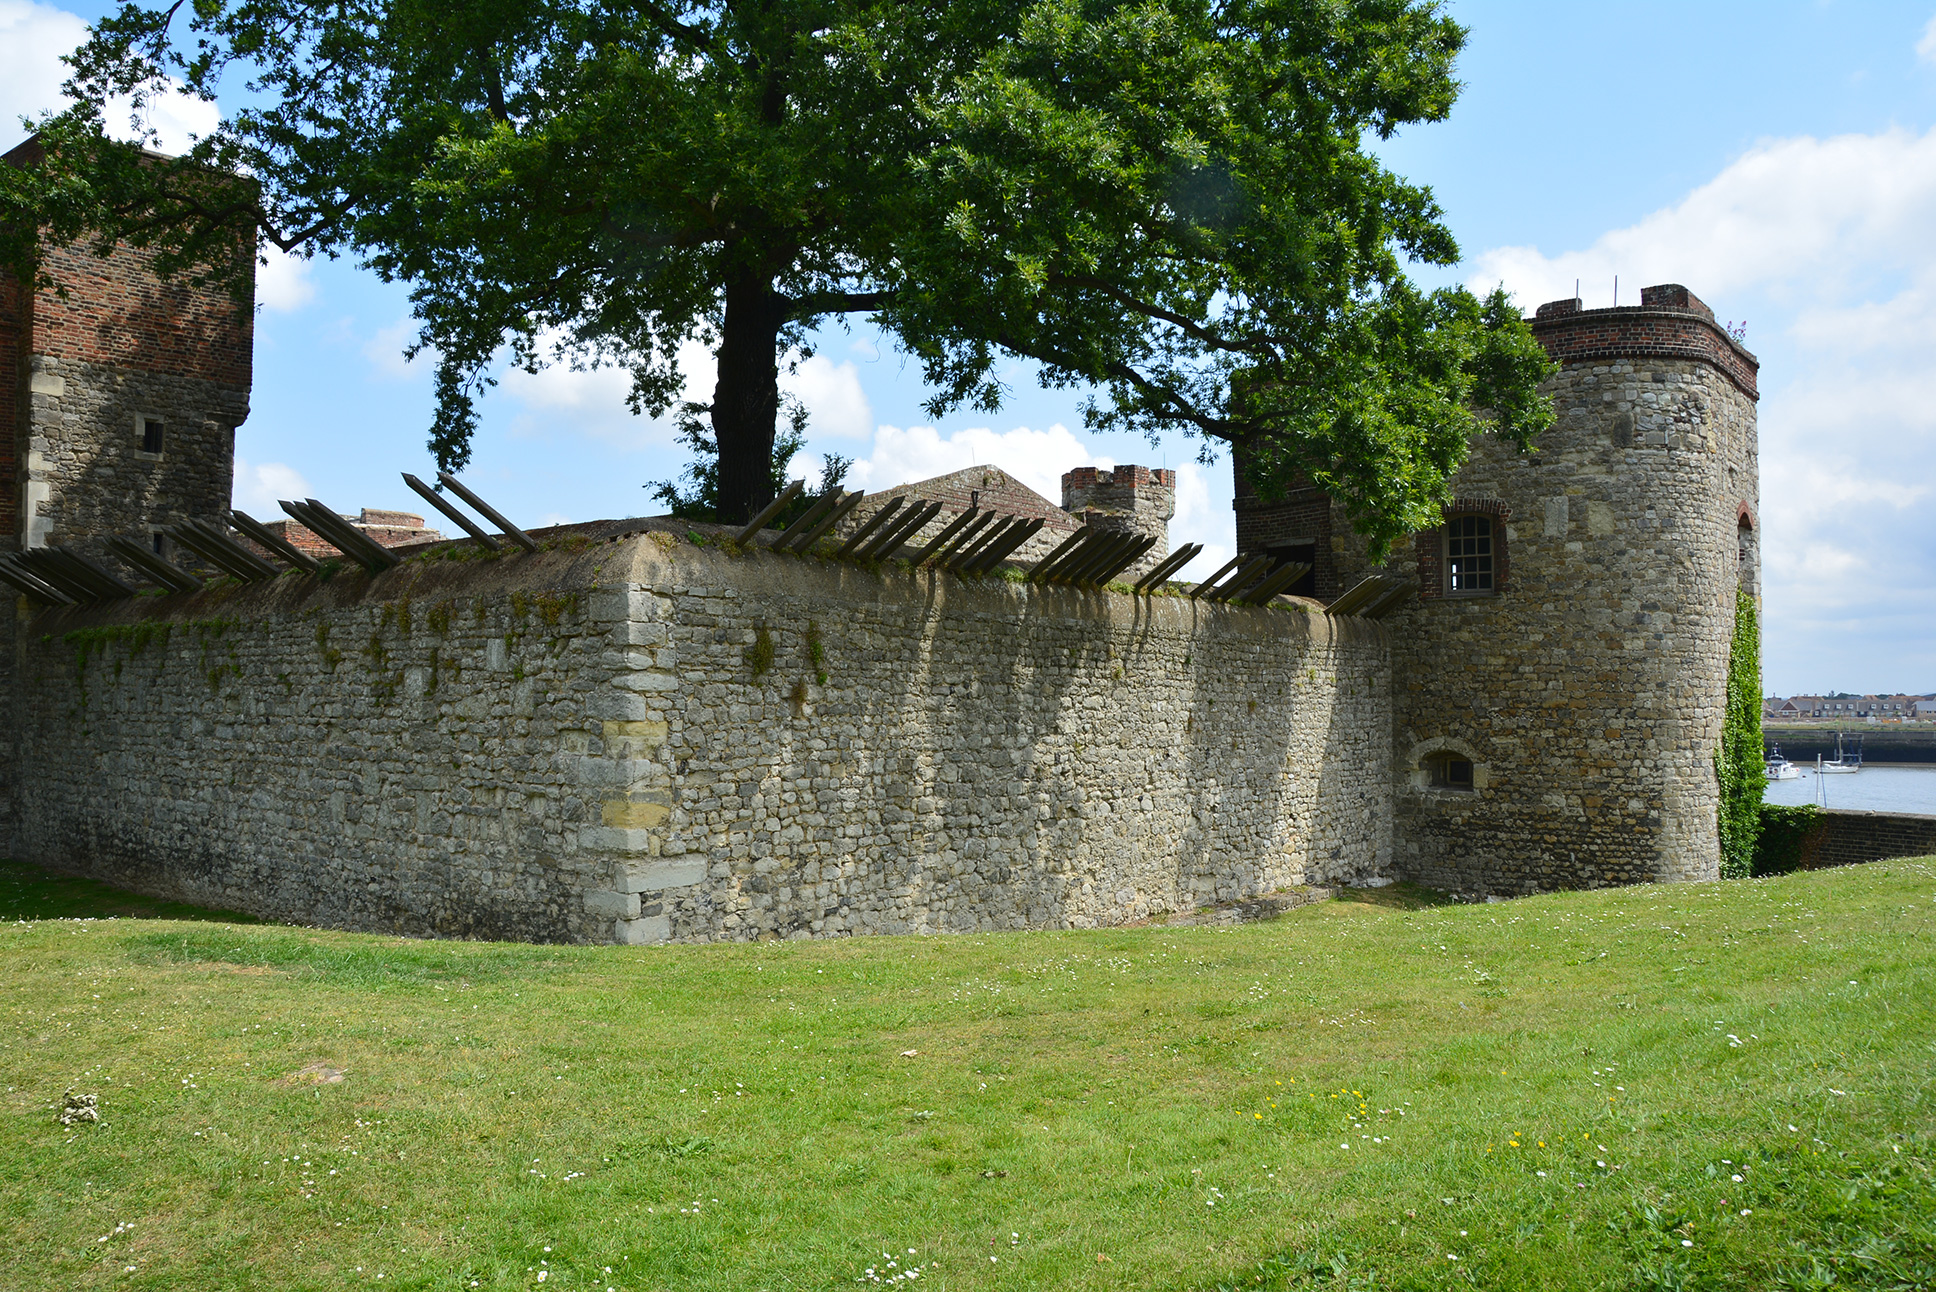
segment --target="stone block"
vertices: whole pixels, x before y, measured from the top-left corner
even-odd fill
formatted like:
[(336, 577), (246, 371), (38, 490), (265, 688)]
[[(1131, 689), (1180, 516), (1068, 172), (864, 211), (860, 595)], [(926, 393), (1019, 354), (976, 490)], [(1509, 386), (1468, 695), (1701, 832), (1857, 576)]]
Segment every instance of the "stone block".
[(648, 853), (654, 843), (655, 831), (648, 830), (602, 826), (585, 826), (579, 830), (579, 845), (582, 850), (592, 852)]
[(641, 905), (637, 892), (621, 892), (605, 890), (587, 890), (583, 896), (584, 909), (593, 916), (629, 920), (639, 917)]
[(615, 922), (614, 941), (621, 945), (650, 945), (669, 941), (671, 937), (670, 919), (665, 914), (628, 919), (622, 919)]
[(652, 861), (633, 861), (620, 866), (614, 887), (620, 891), (633, 893), (652, 892), (698, 884), (705, 878), (707, 868), (703, 859), (695, 857)]

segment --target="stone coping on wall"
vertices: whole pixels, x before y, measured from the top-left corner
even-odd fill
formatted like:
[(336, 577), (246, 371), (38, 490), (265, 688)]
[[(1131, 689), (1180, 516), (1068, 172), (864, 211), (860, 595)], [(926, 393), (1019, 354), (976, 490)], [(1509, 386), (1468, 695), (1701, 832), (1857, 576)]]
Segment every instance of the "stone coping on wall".
[(640, 553), (729, 562), (741, 572), (760, 570), (766, 579), (820, 569), (840, 574), (843, 590), (856, 574), (882, 580), (919, 578), (937, 587), (950, 583), (1019, 597), (1074, 598), (1135, 612), (1133, 607), (1178, 602), (1189, 611), (1282, 614), (1333, 619), (1346, 640), (1366, 640), (1357, 635), (1368, 631), (1385, 641), (1385, 627), (1371, 620), (1326, 614), (1321, 602), (1283, 594), (1268, 608), (1195, 601), (1182, 595), (1190, 581), (1167, 583), (1153, 595), (1035, 583), (991, 573), (964, 578), (932, 567), (912, 568), (899, 560), (860, 565), (818, 554), (802, 556), (732, 543), (737, 528), (664, 516), (584, 522), (526, 531), (541, 545), (537, 553), (523, 553), (507, 544), (495, 553), (480, 553), (469, 538), (421, 542), (390, 548), (403, 563), (373, 576), (346, 557), (327, 581), (293, 571), (254, 584), (219, 580), (194, 593), (145, 594), (127, 599), (32, 609), (29, 629), (40, 633), (90, 626), (206, 616), (217, 607), (273, 611), (299, 603), (336, 604), (466, 592), (474, 582), (478, 591), (561, 588), (609, 582), (614, 547), (625, 547), (631, 560)]

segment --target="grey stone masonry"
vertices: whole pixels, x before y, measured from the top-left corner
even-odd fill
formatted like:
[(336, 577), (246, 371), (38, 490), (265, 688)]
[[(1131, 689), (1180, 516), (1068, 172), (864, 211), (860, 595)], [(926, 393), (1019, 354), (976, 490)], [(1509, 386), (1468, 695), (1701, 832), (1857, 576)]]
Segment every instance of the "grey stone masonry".
[(378, 577), (348, 567), (322, 583), (292, 573), (270, 583), (35, 613), (14, 639), (18, 809), (10, 855), (170, 896), (331, 926), (437, 935), (628, 943), (1099, 925), (1384, 872), (1392, 861), (1389, 643), (1381, 626), (1312, 613), (1061, 590), (695, 546), (665, 529), (526, 556), (417, 555)]
[[(157, 530), (190, 518), (220, 520), (231, 498), (234, 428), (248, 417), (248, 392), (202, 377), (151, 373), (81, 360), (33, 356), (23, 478), (23, 546), (64, 544), (104, 557), (106, 536), (127, 535), (143, 540)], [(159, 423), (159, 451), (144, 449), (144, 423)]]

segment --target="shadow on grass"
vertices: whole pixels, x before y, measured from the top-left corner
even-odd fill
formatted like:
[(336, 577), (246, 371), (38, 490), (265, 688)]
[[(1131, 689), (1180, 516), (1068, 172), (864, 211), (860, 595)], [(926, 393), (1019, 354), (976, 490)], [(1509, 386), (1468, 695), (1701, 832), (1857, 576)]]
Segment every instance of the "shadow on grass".
[(1340, 888), (1336, 900), (1362, 905), (1399, 910), (1413, 910), (1460, 904), (1457, 899), (1447, 893), (1408, 882), (1401, 881), (1383, 887), (1371, 888)]
[(0, 859), (0, 921), (84, 918), (142, 918), (253, 924), (262, 922), (255, 917), (237, 912), (209, 909), (121, 890), (95, 880), (57, 874), (26, 863)]

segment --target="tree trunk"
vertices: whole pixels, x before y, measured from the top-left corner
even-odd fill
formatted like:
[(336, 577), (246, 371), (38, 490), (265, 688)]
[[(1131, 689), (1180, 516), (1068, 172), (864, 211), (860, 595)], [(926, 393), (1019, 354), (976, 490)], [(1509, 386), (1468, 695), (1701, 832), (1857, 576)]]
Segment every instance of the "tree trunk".
[(786, 305), (769, 280), (748, 273), (728, 282), (721, 342), (717, 357), (717, 383), (710, 413), (718, 450), (718, 519), (723, 523), (743, 523), (774, 498), (772, 462), (778, 406), (777, 343)]

